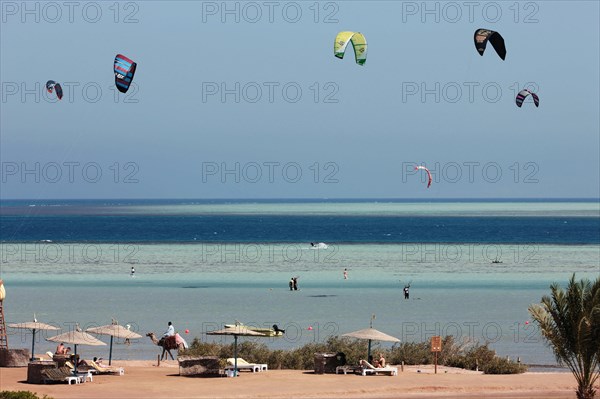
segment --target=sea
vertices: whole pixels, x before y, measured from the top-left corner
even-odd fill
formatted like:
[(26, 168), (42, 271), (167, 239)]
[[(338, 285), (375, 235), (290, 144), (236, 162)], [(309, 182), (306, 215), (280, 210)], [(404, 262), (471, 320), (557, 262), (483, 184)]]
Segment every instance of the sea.
[[(371, 326), (404, 342), (428, 341), (434, 335), (453, 335), (459, 343), (488, 343), (499, 355), (533, 365), (555, 366), (555, 357), (528, 313), (528, 307), (547, 295), (553, 282), (564, 286), (575, 272), (576, 278), (596, 279), (600, 274), (600, 203), (597, 199), (559, 200), (387, 200), (4, 200), (0, 201), (0, 277), (5, 283), (4, 317), (8, 324), (34, 320), (57, 326), (61, 331), (38, 331), (35, 337), (35, 353), (53, 351), (56, 344), (45, 339), (78, 326), (83, 329), (118, 322), (143, 336), (129, 344), (115, 338), (112, 359), (155, 359), (161, 350), (145, 336), (147, 332), (164, 333), (170, 320), (184, 339), (232, 343), (232, 337), (214, 337), (205, 333), (236, 322), (270, 328), (274, 323), (287, 332), (283, 337), (239, 338), (265, 344), (271, 349), (291, 349)], [(8, 328), (10, 348), (32, 347), (32, 331)], [(84, 357), (108, 357), (108, 347), (80, 345), (77, 351)], [(289, 290), (290, 277), (298, 277), (298, 290)], [(410, 298), (404, 300), (403, 287), (410, 285)], [(381, 347), (390, 348), (392, 343), (380, 342)]]

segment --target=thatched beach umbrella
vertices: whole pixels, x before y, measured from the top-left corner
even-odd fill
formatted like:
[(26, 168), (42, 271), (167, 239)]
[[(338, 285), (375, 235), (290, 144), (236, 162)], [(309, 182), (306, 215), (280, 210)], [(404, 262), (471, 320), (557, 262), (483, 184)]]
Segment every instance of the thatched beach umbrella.
[(31, 361), (35, 360), (34, 356), (35, 340), (36, 330), (60, 330), (60, 328), (44, 323), (39, 322), (38, 323), (34, 315), (34, 321), (30, 322), (16, 323), (10, 324), (7, 326), (11, 328), (22, 329), (28, 329), (32, 330), (32, 340)]
[(237, 369), (237, 342), (238, 336), (258, 336), (267, 337), (267, 335), (260, 333), (254, 331), (249, 329), (245, 326), (238, 325), (234, 327), (228, 327), (224, 329), (205, 333), (208, 335), (234, 335), (234, 376), (238, 376)]
[(75, 374), (77, 371), (77, 345), (103, 346), (107, 345), (105, 343), (97, 339), (91, 335), (79, 330), (75, 330), (52, 337), (47, 339), (47, 341), (62, 343), (68, 343), (74, 345), (74, 350), (75, 360), (74, 368)]
[(369, 360), (371, 355), (371, 341), (379, 341), (396, 342), (400, 342), (400, 339), (389, 335), (370, 327), (370, 328), (344, 334), (342, 336), (368, 340), (368, 355), (367, 360)]
[(112, 356), (113, 338), (133, 339), (137, 339), (142, 338), (142, 336), (134, 332), (127, 329), (127, 328), (115, 323), (107, 325), (93, 328), (89, 328), (85, 331), (93, 334), (104, 335), (110, 336), (109, 363), (110, 367), (112, 360)]

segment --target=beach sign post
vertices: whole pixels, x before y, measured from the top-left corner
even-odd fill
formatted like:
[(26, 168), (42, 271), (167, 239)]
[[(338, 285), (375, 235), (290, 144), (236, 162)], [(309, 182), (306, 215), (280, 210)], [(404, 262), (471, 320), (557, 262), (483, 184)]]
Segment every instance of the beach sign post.
[(437, 370), (438, 354), (441, 350), (442, 345), (441, 336), (433, 336), (431, 339), (431, 351), (432, 353), (433, 351), (435, 360), (434, 365), (435, 374), (437, 374)]

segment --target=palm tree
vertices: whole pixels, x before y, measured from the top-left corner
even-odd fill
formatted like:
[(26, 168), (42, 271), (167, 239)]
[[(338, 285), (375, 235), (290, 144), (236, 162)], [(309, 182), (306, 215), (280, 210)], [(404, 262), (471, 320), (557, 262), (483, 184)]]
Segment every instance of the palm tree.
[(540, 304), (531, 304), (528, 311), (539, 325), (541, 332), (552, 348), (558, 362), (567, 366), (572, 372), (578, 384), (577, 393), (577, 399), (594, 399), (595, 393), (594, 385), (600, 376), (600, 277), (593, 283), (586, 279), (576, 282), (574, 273), (565, 291), (556, 283), (551, 285), (551, 296), (544, 295)]

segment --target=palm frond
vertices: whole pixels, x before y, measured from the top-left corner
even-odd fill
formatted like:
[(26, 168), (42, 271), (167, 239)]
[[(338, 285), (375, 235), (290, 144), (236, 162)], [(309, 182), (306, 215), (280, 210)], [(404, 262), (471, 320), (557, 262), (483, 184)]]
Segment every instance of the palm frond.
[(533, 319), (539, 326), (541, 333), (551, 347), (558, 362), (567, 366), (572, 372), (578, 384), (577, 397), (587, 397), (594, 394), (594, 384), (600, 377), (600, 277), (592, 283), (587, 278), (576, 282), (574, 273), (564, 290), (555, 282), (550, 287), (550, 296), (544, 294), (540, 304), (531, 304), (528, 309)]

